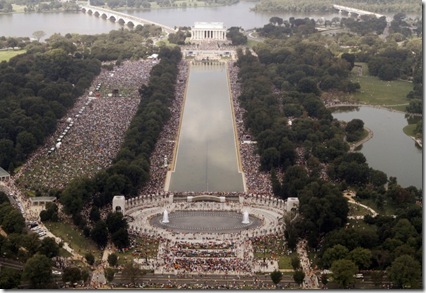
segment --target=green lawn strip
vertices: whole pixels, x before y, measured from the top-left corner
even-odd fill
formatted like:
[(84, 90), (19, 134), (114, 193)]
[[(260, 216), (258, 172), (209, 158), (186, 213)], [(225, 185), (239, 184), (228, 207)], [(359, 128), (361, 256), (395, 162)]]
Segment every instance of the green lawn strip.
[(285, 270), (292, 270), (293, 268), (291, 264), (291, 260), (292, 256), (298, 254), (295, 252), (290, 255), (289, 256), (285, 255), (279, 257), (278, 264), (280, 270), (284, 269)]
[(374, 105), (382, 105), (397, 110), (405, 110), (405, 107), (409, 104), (410, 100), (406, 98), (407, 94), (412, 90), (412, 82), (396, 80), (394, 81), (383, 81), (374, 76), (366, 76), (353, 76), (351, 81), (358, 82), (361, 87), (360, 91), (354, 94), (354, 97), (363, 103)]
[(68, 257), (72, 256), (72, 254), (68, 252), (68, 251), (63, 248), (60, 248), (59, 252), (59, 256), (64, 257)]
[(370, 230), (375, 232), (376, 230), (376, 226), (365, 223), (364, 220), (350, 219), (348, 221), (348, 227), (351, 228), (358, 230)]
[(410, 124), (408, 125), (403, 128), (403, 132), (407, 135), (409, 136), (413, 136), (413, 138), (416, 134), (415, 130), (417, 126), (416, 124)]
[(383, 209), (378, 209), (377, 204), (376, 204), (374, 199), (358, 199), (356, 200), (363, 204), (370, 207), (376, 211), (378, 213), (384, 215), (394, 215), (395, 213), (395, 208), (388, 204), (384, 203), (384, 205)]
[(355, 204), (349, 201), (348, 200), (349, 206), (349, 212), (348, 216), (363, 216), (368, 214), (371, 215), (371, 212), (367, 209), (361, 206)]
[(18, 56), (16, 55), (22, 54), (26, 52), (26, 50), (4, 50), (0, 51), (0, 62), (4, 61), (8, 61), (13, 57)]
[(123, 251), (117, 251), (116, 254), (118, 258), (118, 265), (123, 265), (130, 262), (134, 259), (156, 258), (158, 253), (158, 248), (159, 244), (158, 240), (154, 239), (145, 239), (137, 238), (136, 243), (133, 247), (127, 250)]
[(63, 222), (45, 222), (46, 227), (56, 236), (61, 238), (65, 242), (67, 242), (72, 249), (83, 256), (89, 252), (95, 256), (95, 260), (98, 260), (101, 256), (101, 252), (93, 241), (84, 237), (79, 229), (73, 225), (68, 224)]

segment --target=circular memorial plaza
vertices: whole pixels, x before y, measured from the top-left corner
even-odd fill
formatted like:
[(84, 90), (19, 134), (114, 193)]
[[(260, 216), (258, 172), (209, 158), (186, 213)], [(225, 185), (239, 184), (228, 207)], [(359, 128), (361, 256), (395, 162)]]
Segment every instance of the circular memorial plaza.
[(202, 232), (207, 233), (211, 232), (218, 233), (236, 233), (242, 230), (253, 229), (261, 226), (261, 220), (254, 216), (248, 216), (248, 221), (244, 221), (244, 217), (241, 213), (222, 211), (176, 211), (168, 214), (168, 221), (164, 223), (164, 214), (155, 216), (150, 219), (150, 224), (154, 227), (162, 228), (172, 232), (181, 233), (197, 233)]
[(283, 218), (286, 211), (286, 202), (271, 197), (255, 196), (245, 196), (233, 201), (226, 199), (222, 202), (211, 202), (201, 201), (195, 202), (178, 200), (165, 194), (161, 196), (145, 196), (125, 201), (123, 207), (129, 220), (129, 232), (135, 235), (141, 235), (160, 236), (167, 239), (185, 239), (200, 239), (207, 237), (218, 240), (231, 239), (237, 240), (271, 234), (283, 233)]

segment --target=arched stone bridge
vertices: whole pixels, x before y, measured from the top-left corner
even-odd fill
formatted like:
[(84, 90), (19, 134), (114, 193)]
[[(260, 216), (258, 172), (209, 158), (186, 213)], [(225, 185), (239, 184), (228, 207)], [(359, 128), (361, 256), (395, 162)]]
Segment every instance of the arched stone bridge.
[(174, 28), (158, 23), (130, 15), (112, 10), (96, 6), (88, 5), (80, 5), (80, 10), (86, 13), (107, 19), (115, 22), (119, 22), (127, 25), (130, 24), (134, 26), (141, 25), (153, 25), (158, 26), (162, 28), (163, 32), (170, 33), (175, 33), (176, 31)]
[(342, 10), (348, 12), (349, 16), (353, 13), (353, 14), (362, 15), (374, 15), (378, 18), (385, 16), (383, 15), (372, 12), (358, 9), (345, 6), (337, 5), (333, 5), (333, 8), (338, 9), (340, 14)]

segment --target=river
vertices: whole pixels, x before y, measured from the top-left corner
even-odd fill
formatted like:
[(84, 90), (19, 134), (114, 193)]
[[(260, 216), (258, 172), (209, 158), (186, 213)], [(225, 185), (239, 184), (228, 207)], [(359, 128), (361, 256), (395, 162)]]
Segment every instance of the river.
[[(420, 188), (422, 184), (422, 152), (415, 147), (413, 141), (402, 133), (402, 128), (407, 124), (403, 114), (381, 110), (373, 109), (365, 110), (361, 107), (360, 111), (351, 114), (335, 113), (336, 117), (343, 117), (340, 119), (352, 119), (366, 111), (374, 111), (362, 119), (368, 128), (372, 129), (375, 133), (374, 138), (365, 144), (362, 150), (372, 168), (382, 170), (390, 176), (396, 176), (400, 184), (404, 186), (413, 185)], [(318, 19), (322, 17), (329, 19), (339, 16), (338, 12), (324, 15), (286, 14), (261, 13), (250, 11), (255, 6), (256, 2), (241, 1), (234, 5), (218, 7), (178, 8), (141, 11), (129, 11), (130, 14), (156, 22), (163, 23), (169, 26), (191, 26), (198, 21), (212, 21), (223, 22), (226, 27), (238, 26), (246, 30), (265, 25), (273, 15), (286, 19), (292, 16), (298, 18), (308, 17)], [(68, 13), (52, 13), (4, 14), (0, 15), (0, 36), (31, 37), (34, 31), (43, 30), (46, 34), (45, 39), (56, 32), (64, 35), (68, 33), (89, 34), (97, 34), (104, 33), (121, 28), (121, 25), (79, 12), (70, 12)], [(395, 115), (395, 119), (388, 119), (388, 115)], [(391, 126), (391, 123), (398, 123), (397, 127)], [(384, 130), (376, 129), (380, 125)], [(385, 133), (394, 133), (388, 137)], [(383, 132), (383, 142), (382, 136), (379, 132)], [(371, 123), (369, 119), (374, 119)]]
[(360, 152), (364, 154), (370, 167), (384, 172), (389, 176), (396, 177), (399, 184), (403, 187), (414, 186), (418, 188), (422, 188), (423, 176), (423, 158), (422, 149), (415, 145), (415, 141), (403, 133), (403, 129), (408, 123), (404, 113), (371, 107), (365, 106), (354, 108), (341, 108), (333, 112), (333, 117), (339, 120), (350, 121), (353, 119), (360, 119), (364, 122), (364, 126), (372, 130), (374, 137), (362, 145)]
[[(170, 26), (193, 26), (195, 22), (207, 21), (208, 22), (223, 22), (226, 27), (238, 26), (246, 30), (266, 25), (272, 16), (277, 16), (286, 20), (293, 16), (297, 18), (301, 18), (308, 17), (316, 19), (323, 17), (327, 20), (339, 15), (338, 13), (322, 14), (310, 14), (312, 15), (289, 13), (284, 14), (260, 13), (251, 11), (257, 2), (239, 1), (241, 2), (229, 6), (211, 7), (198, 7), (143, 10), (134, 10), (125, 12), (133, 15)], [(107, 20), (100, 19), (94, 16), (87, 15), (82, 12), (68, 12), (66, 13), (25, 13), (6, 14), (0, 15), (0, 36), (25, 37), (32, 37), (33, 32), (41, 30), (46, 33), (46, 38), (55, 33), (59, 33), (63, 35), (68, 33), (89, 34), (96, 34), (107, 33), (111, 30), (115, 30), (121, 28), (122, 26)]]
[(206, 191), (219, 192), (244, 192), (242, 173), (239, 172), (231, 103), (227, 71), (224, 63), (209, 65), (199, 64), (191, 64), (185, 98), (185, 102), (179, 137), (178, 148), (175, 163), (175, 170), (171, 176), (169, 191), (185, 191), (202, 192)]

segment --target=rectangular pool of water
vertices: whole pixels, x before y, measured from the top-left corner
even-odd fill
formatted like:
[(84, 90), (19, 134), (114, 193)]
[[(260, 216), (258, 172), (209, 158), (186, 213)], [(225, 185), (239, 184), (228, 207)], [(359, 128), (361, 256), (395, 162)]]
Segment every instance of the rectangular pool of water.
[(238, 163), (234, 132), (229, 85), (226, 65), (222, 63), (213, 65), (201, 64), (191, 64), (186, 92), (186, 96), (182, 119), (174, 172), (172, 173), (168, 190), (176, 192), (192, 191), (197, 192), (244, 192), (242, 172), (238, 169)]

